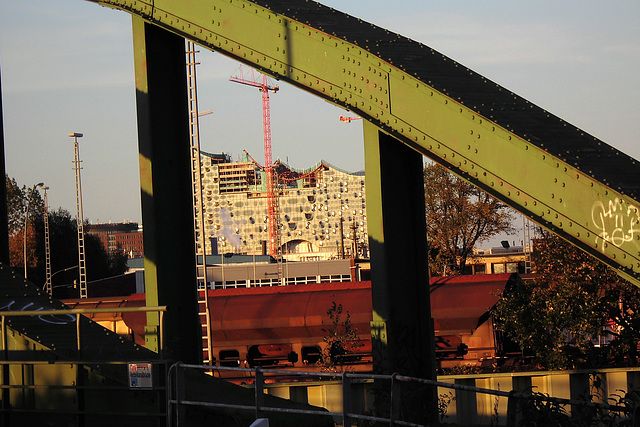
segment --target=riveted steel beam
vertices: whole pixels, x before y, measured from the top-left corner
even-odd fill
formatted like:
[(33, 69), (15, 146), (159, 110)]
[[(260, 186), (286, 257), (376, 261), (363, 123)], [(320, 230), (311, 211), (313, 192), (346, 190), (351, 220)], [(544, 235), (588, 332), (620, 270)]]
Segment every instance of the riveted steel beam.
[(256, 1), (230, 0), (153, 1), (107, 0), (98, 3), (139, 15), (151, 22), (192, 40), (205, 48), (220, 52), (354, 112), (424, 155), (429, 157), (615, 268), (623, 276), (640, 285), (640, 167), (635, 160), (426, 46), (313, 2), (301, 0)]

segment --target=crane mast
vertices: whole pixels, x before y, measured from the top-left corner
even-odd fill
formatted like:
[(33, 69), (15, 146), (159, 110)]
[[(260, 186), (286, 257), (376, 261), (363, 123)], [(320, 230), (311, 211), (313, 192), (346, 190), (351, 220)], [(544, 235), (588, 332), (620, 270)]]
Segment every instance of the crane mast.
[(245, 79), (242, 73), (241, 68), (239, 77), (234, 76), (230, 77), (230, 81), (258, 88), (262, 94), (263, 133), (264, 145), (265, 168), (268, 212), (268, 254), (277, 259), (279, 250), (278, 225), (278, 203), (276, 195), (274, 172), (272, 157), (271, 138), (270, 107), (269, 92), (275, 93), (279, 90), (279, 86), (273, 86), (268, 83), (266, 75), (262, 75), (261, 81), (256, 81), (256, 79)]

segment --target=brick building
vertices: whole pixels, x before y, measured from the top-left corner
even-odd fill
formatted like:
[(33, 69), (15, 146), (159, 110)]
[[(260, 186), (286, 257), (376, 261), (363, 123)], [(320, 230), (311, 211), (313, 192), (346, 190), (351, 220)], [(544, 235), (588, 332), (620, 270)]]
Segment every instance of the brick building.
[(144, 252), (142, 228), (134, 221), (129, 223), (113, 223), (91, 224), (88, 228), (88, 234), (92, 234), (99, 238), (105, 249), (108, 253), (118, 251), (122, 251), (130, 258), (140, 257), (144, 256)]

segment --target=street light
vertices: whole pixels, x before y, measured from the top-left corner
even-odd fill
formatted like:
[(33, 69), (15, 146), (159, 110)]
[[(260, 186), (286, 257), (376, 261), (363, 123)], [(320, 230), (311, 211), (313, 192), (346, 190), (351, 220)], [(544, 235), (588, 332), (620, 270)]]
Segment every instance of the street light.
[(84, 221), (82, 201), (82, 196), (80, 166), (81, 162), (79, 152), (78, 138), (84, 137), (82, 133), (69, 133), (68, 136), (74, 138), (74, 151), (75, 155), (74, 162), (74, 167), (76, 178), (77, 219), (78, 243), (78, 257), (80, 294), (80, 298), (87, 298), (86, 270), (84, 244)]
[(68, 267), (57, 271), (50, 275), (45, 284), (44, 288), (51, 296), (52, 294), (52, 288), (53, 290), (52, 282), (52, 278), (57, 274), (68, 271), (78, 268), (77, 264), (74, 266)]
[(27, 232), (29, 209), (31, 200), (36, 189), (38, 187), (44, 186), (44, 183), (40, 182), (42, 183), (35, 184), (31, 190), (27, 194), (27, 205), (25, 213), (25, 222), (23, 232), (23, 237), (24, 239), (23, 246), (24, 275), (25, 279), (27, 278)]

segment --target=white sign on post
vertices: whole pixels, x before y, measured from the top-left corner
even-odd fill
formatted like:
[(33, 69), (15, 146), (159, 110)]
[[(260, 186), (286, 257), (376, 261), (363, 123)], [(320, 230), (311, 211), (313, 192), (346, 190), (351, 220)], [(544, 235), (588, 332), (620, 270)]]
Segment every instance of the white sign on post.
[(129, 371), (129, 388), (134, 389), (153, 389), (152, 363), (128, 363)]

